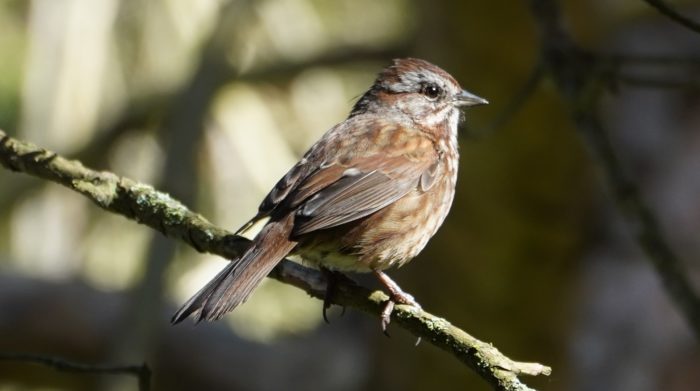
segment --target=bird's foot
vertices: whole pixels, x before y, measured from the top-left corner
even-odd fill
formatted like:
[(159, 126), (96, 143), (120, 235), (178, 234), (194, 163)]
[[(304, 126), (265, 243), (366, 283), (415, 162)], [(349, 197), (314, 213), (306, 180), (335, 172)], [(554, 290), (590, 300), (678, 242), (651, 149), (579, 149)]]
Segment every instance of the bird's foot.
[[(343, 274), (339, 272), (333, 271), (323, 267), (319, 270), (321, 270), (324, 275), (326, 279), (327, 284), (326, 291), (324, 296), (322, 314), (323, 318), (326, 323), (330, 323), (327, 315), (327, 311), (333, 303), (333, 297), (335, 296), (339, 282), (349, 282), (355, 284), (352, 280)], [(341, 306), (342, 308), (341, 316), (345, 314), (345, 306)]]
[(412, 295), (405, 292), (386, 274), (380, 271), (375, 270), (374, 273), (379, 280), (387, 289), (390, 295), (390, 299), (387, 301), (381, 314), (381, 327), (384, 334), (389, 336), (387, 328), (391, 321), (391, 315), (396, 304), (404, 304), (412, 306), (418, 309), (422, 308), (415, 300)]

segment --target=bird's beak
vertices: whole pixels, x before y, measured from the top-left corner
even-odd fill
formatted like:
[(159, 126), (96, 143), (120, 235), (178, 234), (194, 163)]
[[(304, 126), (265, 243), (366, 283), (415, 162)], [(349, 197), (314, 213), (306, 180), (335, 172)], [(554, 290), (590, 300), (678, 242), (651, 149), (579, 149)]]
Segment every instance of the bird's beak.
[(489, 103), (487, 100), (471, 93), (465, 90), (463, 90), (455, 97), (454, 102), (455, 106), (464, 106), (466, 107), (480, 105), (484, 105)]

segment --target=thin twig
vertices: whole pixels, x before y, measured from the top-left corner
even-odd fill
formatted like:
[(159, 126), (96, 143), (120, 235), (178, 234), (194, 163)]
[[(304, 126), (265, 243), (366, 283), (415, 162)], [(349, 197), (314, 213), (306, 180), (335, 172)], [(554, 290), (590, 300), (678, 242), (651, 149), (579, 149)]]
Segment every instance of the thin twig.
[(140, 391), (148, 391), (150, 388), (151, 372), (147, 364), (135, 365), (104, 365), (100, 364), (94, 365), (74, 362), (66, 360), (62, 358), (37, 354), (21, 353), (12, 353), (0, 352), (0, 361), (24, 362), (38, 364), (46, 366), (62, 372), (85, 373), (127, 375), (137, 377)]
[[(147, 185), (107, 172), (97, 172), (87, 168), (77, 161), (69, 160), (29, 143), (17, 140), (0, 131), (0, 164), (11, 170), (25, 173), (56, 182), (82, 194), (104, 209), (119, 214), (160, 231), (166, 236), (184, 241), (198, 251), (216, 254), (228, 259), (236, 258), (250, 241), (211, 224), (201, 215), (192, 212), (179, 202)], [(490, 344), (477, 339), (443, 319), (410, 306), (398, 305), (392, 315), (394, 323), (450, 353), (475, 371), (497, 390), (531, 390), (520, 381), (518, 375), (549, 375), (552, 368), (536, 363), (524, 363), (511, 360)], [(288, 284), (301, 288), (314, 297), (321, 298), (325, 297), (326, 279), (322, 273), (285, 260), (278, 265), (270, 276)], [(372, 291), (348, 282), (338, 281), (334, 298), (336, 304), (357, 308), (378, 317), (388, 296), (380, 291)]]
[(661, 0), (643, 0), (648, 4), (657, 10), (664, 15), (668, 17), (674, 21), (690, 30), (700, 34), (700, 24), (682, 15), (665, 2)]
[(563, 97), (568, 103), (574, 123), (601, 168), (606, 182), (623, 216), (636, 235), (637, 241), (657, 271), (669, 296), (682, 313), (692, 331), (700, 338), (700, 301), (688, 277), (689, 275), (684, 265), (673, 251), (663, 235), (656, 219), (651, 210), (643, 201), (636, 183), (625, 173), (604, 127), (594, 107), (601, 92), (605, 79), (605, 72), (600, 72), (595, 68), (604, 67), (596, 57), (576, 46), (561, 25), (560, 12), (557, 0), (530, 0), (531, 8), (539, 28), (542, 47), (542, 59)]

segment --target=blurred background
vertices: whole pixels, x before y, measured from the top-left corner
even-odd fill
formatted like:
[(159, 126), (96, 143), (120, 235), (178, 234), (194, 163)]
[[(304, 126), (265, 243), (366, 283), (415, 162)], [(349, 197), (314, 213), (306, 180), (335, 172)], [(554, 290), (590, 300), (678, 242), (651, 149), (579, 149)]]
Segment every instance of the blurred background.
[[(230, 0), (183, 1), (173, 0), (0, 0), (0, 129), (101, 169), (149, 183), (177, 198), (218, 225), (234, 230), (254, 214), (263, 195), (325, 130), (345, 118), (356, 98), (371, 84), (376, 73), (396, 57), (415, 56), (434, 62), (454, 75), (465, 88), (491, 101), (490, 105), (469, 110), (462, 134), (459, 187), (450, 217), (424, 252), (406, 267), (389, 273), (427, 309), (495, 346), (513, 359), (546, 363), (554, 369), (552, 377), (522, 380), (542, 390), (700, 390), (700, 356), (696, 340), (663, 290), (603, 186), (597, 165), (572, 127), (555, 85), (546, 79), (522, 95), (540, 59), (536, 25), (526, 2), (423, 0)], [(148, 363), (153, 371), (153, 390), (356, 390), (489, 389), (487, 384), (451, 356), (393, 326), (390, 339), (380, 333), (378, 320), (352, 310), (330, 312), (331, 324), (322, 323), (320, 302), (293, 288), (267, 280), (246, 304), (214, 324), (169, 326), (171, 313), (222, 267), (226, 261), (198, 253), (143, 226), (100, 210), (68, 189), (0, 169), (0, 351), (34, 352), (89, 363)], [(700, 36), (681, 28), (639, 0), (561, 1), (567, 29), (581, 45), (606, 53), (629, 56), (626, 81), (613, 84), (599, 106), (617, 152), (659, 218), (667, 238), (698, 281), (700, 272)], [(131, 377), (68, 374), (29, 364), (0, 362), (0, 390), (130, 390), (138, 387)], [(673, 1), (683, 13), (700, 21), (700, 1)]]

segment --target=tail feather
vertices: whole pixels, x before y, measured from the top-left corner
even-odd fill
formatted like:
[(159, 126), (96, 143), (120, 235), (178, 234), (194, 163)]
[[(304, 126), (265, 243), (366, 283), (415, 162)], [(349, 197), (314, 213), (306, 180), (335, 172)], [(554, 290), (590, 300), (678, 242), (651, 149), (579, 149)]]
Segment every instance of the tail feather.
[(233, 272), (237, 259), (231, 262), (210, 281), (186, 302), (181, 307), (173, 316), (171, 319), (171, 324), (177, 324), (191, 315), (195, 314), (194, 318), (196, 322), (202, 321), (201, 310), (209, 298), (217, 287), (220, 286), (227, 276)]
[(280, 220), (269, 222), (256, 237), (251, 245), (238, 260), (232, 261), (208, 283), (182, 306), (174, 315), (171, 321), (175, 325), (194, 313), (196, 322), (203, 320), (209, 321), (219, 319), (240, 304), (246, 301), (252, 292), (279, 262), (296, 246), (297, 242), (289, 240), (293, 224), (293, 213)]

